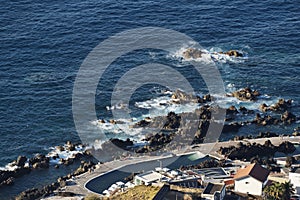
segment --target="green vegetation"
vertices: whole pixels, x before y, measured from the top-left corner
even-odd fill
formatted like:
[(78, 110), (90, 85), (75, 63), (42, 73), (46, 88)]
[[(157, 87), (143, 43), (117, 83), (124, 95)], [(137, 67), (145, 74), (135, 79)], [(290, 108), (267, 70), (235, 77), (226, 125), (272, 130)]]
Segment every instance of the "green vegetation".
[(94, 194), (89, 194), (91, 195), (87, 195), (84, 199), (85, 200), (101, 200), (101, 199), (98, 195)]
[(153, 199), (153, 198), (157, 193), (159, 191), (160, 187), (151, 186), (139, 185), (141, 186), (136, 186), (133, 188), (129, 189), (123, 193), (116, 194), (108, 198), (105, 198), (105, 200), (129, 200), (127, 199), (134, 200), (139, 200), (143, 199), (144, 200), (148, 200)]
[(286, 182), (284, 183), (274, 183), (269, 186), (267, 186), (264, 190), (264, 199), (267, 200), (290, 200), (291, 195), (295, 193), (294, 192), (293, 186), (290, 182)]
[(294, 157), (288, 156), (286, 159), (286, 165), (284, 166), (289, 167), (293, 166), (291, 165), (295, 163), (296, 163), (296, 159)]

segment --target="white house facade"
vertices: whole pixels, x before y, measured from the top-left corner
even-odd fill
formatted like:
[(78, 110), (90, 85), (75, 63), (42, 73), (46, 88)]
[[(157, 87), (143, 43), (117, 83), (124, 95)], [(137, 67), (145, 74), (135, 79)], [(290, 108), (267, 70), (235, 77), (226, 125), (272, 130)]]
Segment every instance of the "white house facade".
[(240, 179), (236, 179), (235, 181), (234, 190), (238, 192), (245, 193), (247, 193), (255, 195), (262, 195), (263, 185), (263, 183), (256, 179), (250, 176), (248, 176)]
[(295, 193), (300, 194), (300, 168), (296, 169), (295, 171), (289, 172), (289, 179), (295, 189)]
[(260, 196), (263, 194), (263, 189), (266, 184), (268, 180), (269, 170), (259, 165), (260, 164), (253, 163), (242, 169), (238, 170), (234, 177), (234, 190), (241, 193), (250, 194)]

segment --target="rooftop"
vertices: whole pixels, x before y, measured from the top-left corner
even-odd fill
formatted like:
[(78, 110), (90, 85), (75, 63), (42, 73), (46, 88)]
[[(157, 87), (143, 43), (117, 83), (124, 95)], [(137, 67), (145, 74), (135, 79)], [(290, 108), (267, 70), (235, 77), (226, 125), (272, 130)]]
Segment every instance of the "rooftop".
[(209, 183), (206, 187), (204, 191), (203, 190), (203, 194), (208, 194), (212, 195), (216, 192), (221, 192), (224, 186), (225, 186), (224, 184), (214, 183)]
[(234, 179), (240, 179), (245, 177), (250, 176), (262, 182), (264, 182), (266, 181), (269, 174), (270, 173), (269, 170), (263, 167), (256, 163), (255, 163), (248, 165), (248, 166), (237, 171), (236, 176), (235, 174)]
[(156, 181), (162, 178), (164, 178), (162, 177), (164, 176), (159, 173), (153, 171), (150, 171), (146, 172), (142, 174), (137, 175), (137, 177), (139, 177), (145, 181), (146, 182), (151, 182)]
[(205, 169), (200, 169), (194, 170), (192, 171), (200, 175), (205, 175), (206, 177), (217, 178), (226, 177), (228, 176), (224, 170), (223, 168), (203, 168)]
[(296, 173), (300, 174), (300, 168), (295, 168), (290, 171), (292, 173)]

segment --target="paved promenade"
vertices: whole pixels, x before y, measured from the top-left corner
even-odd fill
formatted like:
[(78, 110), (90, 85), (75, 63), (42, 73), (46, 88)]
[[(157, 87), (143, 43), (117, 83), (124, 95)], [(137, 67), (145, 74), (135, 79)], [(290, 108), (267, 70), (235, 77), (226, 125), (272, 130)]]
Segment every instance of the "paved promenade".
[[(148, 156), (146, 157), (142, 157), (130, 158), (126, 160), (117, 160), (97, 165), (97, 167), (94, 171), (86, 173), (76, 177), (72, 180), (73, 184), (61, 189), (62, 191), (66, 191), (75, 193), (81, 195), (86, 195), (91, 192), (84, 188), (86, 183), (93, 178), (126, 165), (135, 164), (135, 163), (161, 159), (166, 157), (154, 156)], [(221, 160), (223, 156), (216, 153), (217, 150), (221, 147), (227, 147), (232, 145), (236, 145), (240, 142), (246, 143), (248, 142), (252, 143), (254, 142), (262, 144), (267, 140), (270, 140), (274, 145), (278, 145), (284, 141), (289, 141), (293, 143), (300, 143), (300, 136), (295, 137), (277, 137), (269, 138), (253, 139), (238, 141), (234, 141), (220, 142), (213, 144), (202, 144), (198, 147), (191, 149), (191, 148), (181, 151), (171, 152), (177, 155), (190, 153), (194, 152), (198, 152), (200, 150), (204, 150), (204, 152), (207, 150), (211, 150), (210, 155)]]

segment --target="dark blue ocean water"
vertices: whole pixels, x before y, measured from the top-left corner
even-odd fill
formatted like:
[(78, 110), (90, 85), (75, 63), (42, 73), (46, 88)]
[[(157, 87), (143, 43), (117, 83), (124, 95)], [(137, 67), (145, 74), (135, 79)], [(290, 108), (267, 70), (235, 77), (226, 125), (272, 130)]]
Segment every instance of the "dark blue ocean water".
[[(225, 84), (234, 84), (236, 88), (249, 86), (263, 93), (275, 98), (292, 98), (294, 102), (293, 112), (300, 114), (299, 102), (300, 98), (300, 2), (292, 0), (239, 1), (165, 1), (114, 1), (110, 0), (100, 1), (37, 1), (2, 1), (0, 9), (0, 112), (0, 166), (3, 166), (21, 154), (31, 156), (36, 153), (43, 153), (48, 152), (48, 148), (63, 143), (67, 140), (80, 141), (75, 129), (72, 114), (72, 91), (75, 78), (81, 64), (90, 51), (102, 41), (115, 34), (128, 29), (152, 26), (172, 29), (183, 33), (191, 37), (206, 49), (217, 48), (224, 50), (235, 49), (242, 50), (248, 53), (248, 60), (241, 63), (224, 63), (218, 65)], [(165, 55), (153, 57), (149, 56), (149, 49), (140, 56), (133, 53), (123, 60), (121, 59), (112, 65), (122, 70), (150, 61), (160, 61), (165, 64), (171, 61)], [(96, 106), (98, 115), (104, 117), (109, 115), (105, 108), (109, 103), (110, 92), (117, 80), (122, 74), (108, 74), (104, 77), (104, 96), (96, 97)], [(136, 97), (139, 101), (152, 98), (150, 88), (139, 91)], [(194, 87), (199, 91), (203, 90), (201, 81), (191, 75), (189, 79)], [(190, 70), (181, 69), (188, 77)], [(293, 132), (289, 128), (286, 132)]]

